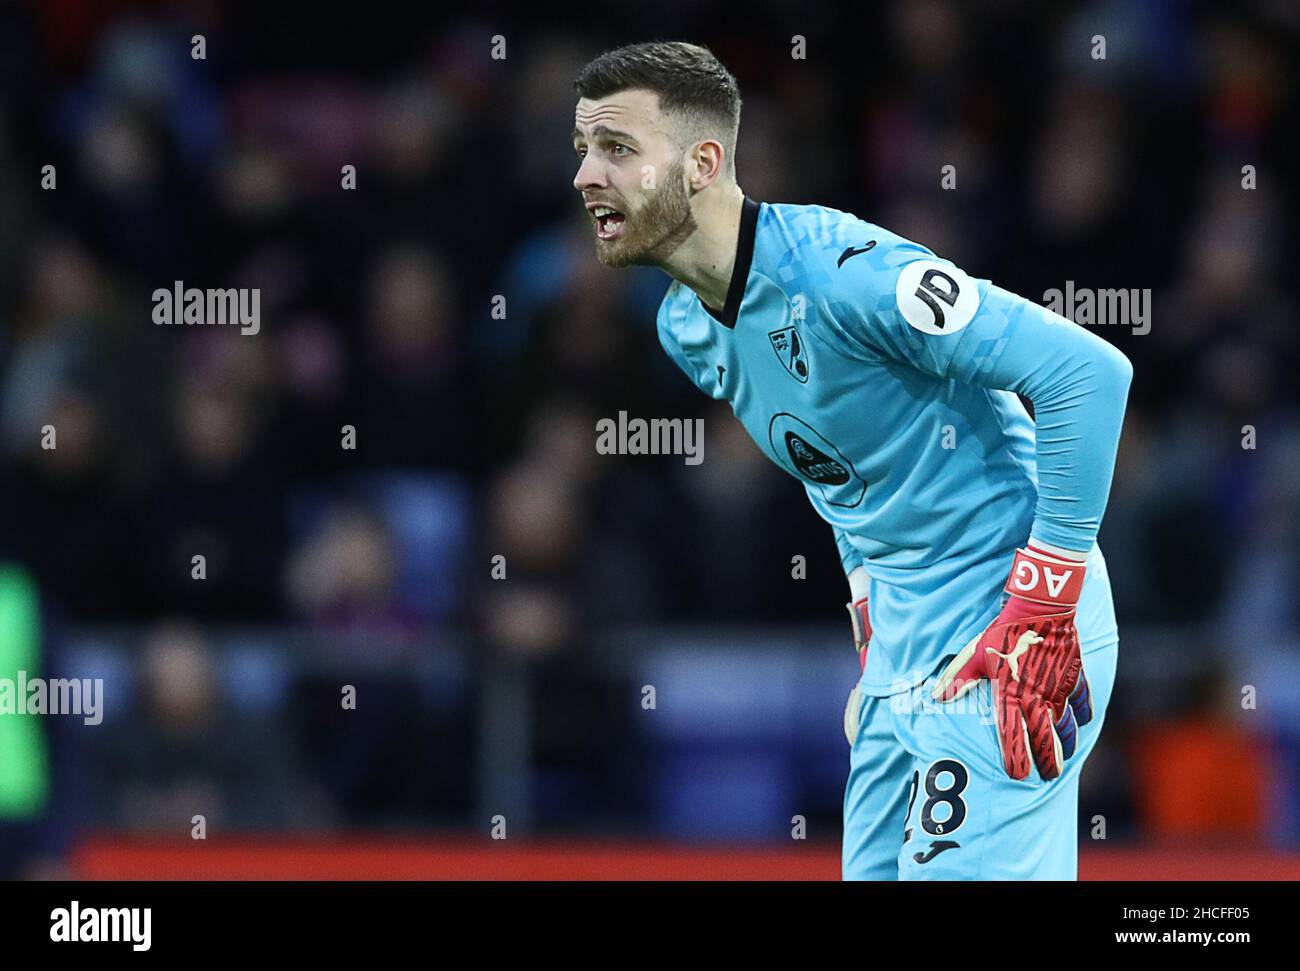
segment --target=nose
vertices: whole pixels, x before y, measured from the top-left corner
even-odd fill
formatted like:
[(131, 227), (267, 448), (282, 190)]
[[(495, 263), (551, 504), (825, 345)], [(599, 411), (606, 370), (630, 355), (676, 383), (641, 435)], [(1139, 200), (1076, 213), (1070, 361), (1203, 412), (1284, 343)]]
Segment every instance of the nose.
[(607, 184), (605, 177), (604, 167), (591, 151), (582, 160), (573, 182), (575, 189), (582, 192), (590, 188), (604, 188)]

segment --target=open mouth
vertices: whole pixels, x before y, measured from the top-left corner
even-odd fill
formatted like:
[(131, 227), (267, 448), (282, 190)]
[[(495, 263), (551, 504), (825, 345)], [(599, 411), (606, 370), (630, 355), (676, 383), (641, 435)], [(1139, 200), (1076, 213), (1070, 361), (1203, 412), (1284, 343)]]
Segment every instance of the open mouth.
[(608, 207), (596, 207), (592, 211), (596, 224), (596, 232), (599, 240), (610, 241), (620, 238), (623, 234), (626, 222), (625, 215)]

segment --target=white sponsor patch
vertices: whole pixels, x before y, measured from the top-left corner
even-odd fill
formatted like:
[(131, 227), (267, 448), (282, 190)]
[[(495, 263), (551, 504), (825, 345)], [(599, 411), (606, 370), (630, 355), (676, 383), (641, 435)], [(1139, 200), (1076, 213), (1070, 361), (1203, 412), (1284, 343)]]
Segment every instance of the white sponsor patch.
[(964, 272), (952, 265), (930, 260), (921, 260), (906, 265), (899, 276), (896, 288), (896, 297), (899, 311), (910, 326), (927, 334), (936, 335), (950, 334), (960, 330), (970, 323), (978, 309), (979, 299), (977, 285)]

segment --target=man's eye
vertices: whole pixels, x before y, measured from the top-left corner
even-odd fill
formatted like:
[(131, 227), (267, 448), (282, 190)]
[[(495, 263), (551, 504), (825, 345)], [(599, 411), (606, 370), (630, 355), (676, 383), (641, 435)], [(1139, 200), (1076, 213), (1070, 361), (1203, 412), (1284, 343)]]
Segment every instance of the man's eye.
[(624, 154), (630, 153), (631, 149), (627, 146), (620, 143), (614, 145), (613, 152), (614, 155), (620, 157)]
[(586, 149), (581, 147), (575, 147), (575, 152), (579, 158), (584, 158), (586, 153)]

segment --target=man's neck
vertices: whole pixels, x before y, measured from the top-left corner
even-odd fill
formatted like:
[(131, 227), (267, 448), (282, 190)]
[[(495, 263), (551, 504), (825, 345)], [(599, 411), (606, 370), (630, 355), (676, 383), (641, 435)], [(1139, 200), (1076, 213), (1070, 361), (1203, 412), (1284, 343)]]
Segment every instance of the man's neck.
[(706, 203), (702, 198), (695, 208), (696, 230), (661, 267), (673, 277), (693, 290), (707, 307), (719, 314), (724, 308), (737, 256), (737, 245), (745, 195), (738, 185), (733, 185)]

